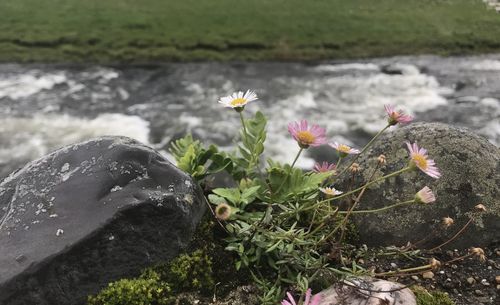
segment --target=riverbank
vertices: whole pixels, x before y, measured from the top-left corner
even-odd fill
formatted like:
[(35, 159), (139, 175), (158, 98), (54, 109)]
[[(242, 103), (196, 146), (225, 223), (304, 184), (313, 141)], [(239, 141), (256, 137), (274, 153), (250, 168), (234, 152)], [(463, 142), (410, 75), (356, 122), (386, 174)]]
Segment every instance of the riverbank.
[(47, 0), (42, 3), (36, 0), (0, 1), (0, 62), (75, 62), (114, 63), (213, 60), (295, 60), (343, 59), (426, 53), (444, 55), (473, 54), (500, 51), (500, 15), (479, 0), (430, 1), (412, 0), (401, 1), (393, 0), (372, 1), (368, 0), (324, 0), (312, 1), (290, 0), (223, 0), (215, 1), (183, 0), (149, 0), (134, 2), (125, 0), (103, 1), (97, 0), (77, 1)]

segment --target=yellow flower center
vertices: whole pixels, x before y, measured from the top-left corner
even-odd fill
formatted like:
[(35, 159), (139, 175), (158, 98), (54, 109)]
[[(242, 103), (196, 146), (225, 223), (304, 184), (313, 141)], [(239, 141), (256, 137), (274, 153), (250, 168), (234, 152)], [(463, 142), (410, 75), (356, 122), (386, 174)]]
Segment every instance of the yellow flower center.
[(326, 194), (329, 195), (335, 195), (335, 191), (332, 189), (330, 189), (326, 188), (325, 191)]
[(242, 98), (237, 98), (233, 100), (232, 100), (230, 104), (233, 106), (241, 106), (245, 104), (246, 103), (246, 99)]
[(351, 148), (349, 146), (342, 144), (341, 143), (338, 147), (338, 151), (345, 153), (348, 153), (349, 152)]
[(428, 163), (426, 158), (422, 155), (418, 154), (414, 154), (412, 157), (413, 163), (414, 161), (417, 166), (418, 167), (425, 170), (426, 168), (427, 170)]
[(315, 140), (315, 136), (309, 131), (305, 130), (307, 131), (299, 131), (297, 134), (297, 138), (298, 138), (300, 143), (308, 145), (312, 144)]

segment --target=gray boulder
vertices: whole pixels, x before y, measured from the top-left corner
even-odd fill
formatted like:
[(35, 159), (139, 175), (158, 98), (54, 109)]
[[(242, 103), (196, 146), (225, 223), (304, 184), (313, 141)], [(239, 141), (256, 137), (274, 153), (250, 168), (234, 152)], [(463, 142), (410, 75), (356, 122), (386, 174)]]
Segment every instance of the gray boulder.
[(137, 276), (144, 267), (171, 259), (189, 242), (196, 225), (204, 212), (205, 204), (203, 195), (193, 180), (152, 149), (128, 138), (120, 137), (105, 137), (66, 147), (30, 163), (4, 180), (0, 185), (0, 305), (30, 304), (45, 305), (84, 304), (88, 295), (96, 293), (109, 282), (125, 277)]
[[(485, 139), (465, 129), (434, 123), (416, 123), (403, 128), (398, 128), (381, 137), (359, 162), (363, 170), (356, 185), (362, 185), (371, 173), (376, 163), (376, 157), (383, 153), (387, 158), (387, 165), (378, 170), (377, 175), (384, 175), (402, 168), (408, 164), (408, 154), (405, 141), (415, 142), (429, 151), (430, 158), (434, 159), (442, 174), (441, 178), (436, 180), (419, 171), (410, 172), (384, 181), (367, 189), (358, 209), (376, 209), (398, 201), (413, 199), (414, 194), (425, 186), (429, 186), (437, 196), (437, 202), (427, 205), (415, 204), (375, 214), (359, 214), (353, 217), (359, 231), (361, 242), (372, 246), (399, 245), (424, 240), (419, 246), (427, 248), (438, 245), (452, 236), (467, 222), (477, 204), (482, 203), (487, 208), (487, 212), (481, 213), (462, 235), (453, 242), (447, 245), (447, 248), (465, 248), (473, 246), (484, 246), (500, 243), (500, 149)], [(445, 230), (441, 224), (443, 216), (454, 218), (454, 225)]]

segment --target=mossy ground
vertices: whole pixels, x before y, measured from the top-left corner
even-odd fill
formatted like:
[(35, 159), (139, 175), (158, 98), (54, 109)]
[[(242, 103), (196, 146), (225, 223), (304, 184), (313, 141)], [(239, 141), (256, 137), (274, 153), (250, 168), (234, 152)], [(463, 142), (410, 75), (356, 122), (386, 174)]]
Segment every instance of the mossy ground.
[(424, 288), (420, 286), (415, 286), (411, 288), (416, 297), (417, 301), (417, 305), (455, 305), (455, 304), (446, 293), (439, 291), (428, 291)]
[[(218, 242), (221, 233), (215, 222), (207, 214), (199, 225), (188, 249), (174, 260), (148, 268), (138, 278), (124, 279), (111, 283), (95, 296), (89, 296), (89, 305), (111, 305), (126, 304), (130, 305), (151, 304), (163, 305), (176, 304), (190, 304), (194, 299), (211, 299), (215, 296), (222, 298), (234, 291), (240, 286), (251, 282), (248, 274), (244, 271), (236, 271), (232, 254), (224, 250), (223, 243)], [(215, 282), (216, 278), (220, 282)]]
[(429, 53), (449, 55), (494, 52), (500, 51), (500, 15), (491, 10), (480, 0), (348, 0), (317, 0), (313, 1), (291, 0), (145, 0), (141, 1), (119, 0), (108, 1), (96, 0), (18, 0), (14, 1), (0, 1), (0, 62), (95, 62), (99, 63), (213, 60), (306, 60), (352, 58)]

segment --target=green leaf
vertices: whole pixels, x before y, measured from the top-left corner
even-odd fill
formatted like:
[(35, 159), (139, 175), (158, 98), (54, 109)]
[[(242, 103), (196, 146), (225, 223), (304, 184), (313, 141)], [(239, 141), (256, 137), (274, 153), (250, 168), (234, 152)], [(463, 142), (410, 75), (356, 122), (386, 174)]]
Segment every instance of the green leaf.
[(242, 145), (238, 146), (238, 149), (242, 157), (235, 163), (239, 164), (248, 176), (253, 176), (258, 172), (260, 157), (264, 150), (264, 144), (266, 137), (266, 130), (267, 120), (261, 112), (257, 112), (254, 117), (255, 118), (245, 120), (245, 124), (247, 133), (245, 135), (243, 128), (240, 133), (242, 140)]
[(273, 166), (268, 171), (268, 176), (269, 186), (271, 190), (271, 200), (277, 203), (282, 203), (288, 200), (315, 190), (320, 186), (323, 181), (331, 175), (331, 173), (305, 173), (300, 169), (294, 168), (290, 168), (290, 166), (286, 165), (282, 168), (279, 164), (270, 162)]
[(212, 192), (226, 199), (236, 205), (240, 204), (241, 198), (241, 194), (239, 189), (235, 188), (217, 188), (213, 190), (212, 191)]
[(272, 214), (273, 209), (272, 206), (269, 206), (266, 210), (265, 215), (262, 222), (264, 224), (269, 224), (271, 221), (273, 217)]
[(265, 253), (268, 253), (273, 251), (280, 246), (283, 242), (284, 241), (280, 240), (274, 244), (265, 251)]
[(184, 155), (180, 157), (177, 161), (177, 166), (181, 169), (185, 171), (190, 174), (193, 174), (195, 171), (194, 165), (194, 161), (196, 157), (196, 150), (194, 145), (189, 145), (185, 151)]
[(241, 200), (246, 203), (250, 203), (254, 201), (257, 195), (257, 193), (260, 188), (260, 186), (258, 185), (256, 186), (255, 186), (244, 189), (241, 195)]
[(222, 154), (218, 153), (216, 153), (211, 156), (211, 160), (212, 162), (208, 168), (207, 173), (208, 174), (214, 174), (219, 172), (223, 170), (228, 170), (226, 171), (231, 172), (233, 167), (233, 163), (231, 159)]
[(208, 197), (209, 202), (215, 205), (221, 204), (222, 203), (226, 203), (226, 200), (222, 197), (218, 196), (214, 194), (209, 194)]
[(169, 150), (174, 157), (177, 163), (180, 159), (186, 155), (188, 149), (192, 146), (198, 147), (200, 146), (200, 142), (198, 140), (194, 140), (191, 134), (187, 134), (186, 136), (177, 140), (172, 143), (169, 149)]

